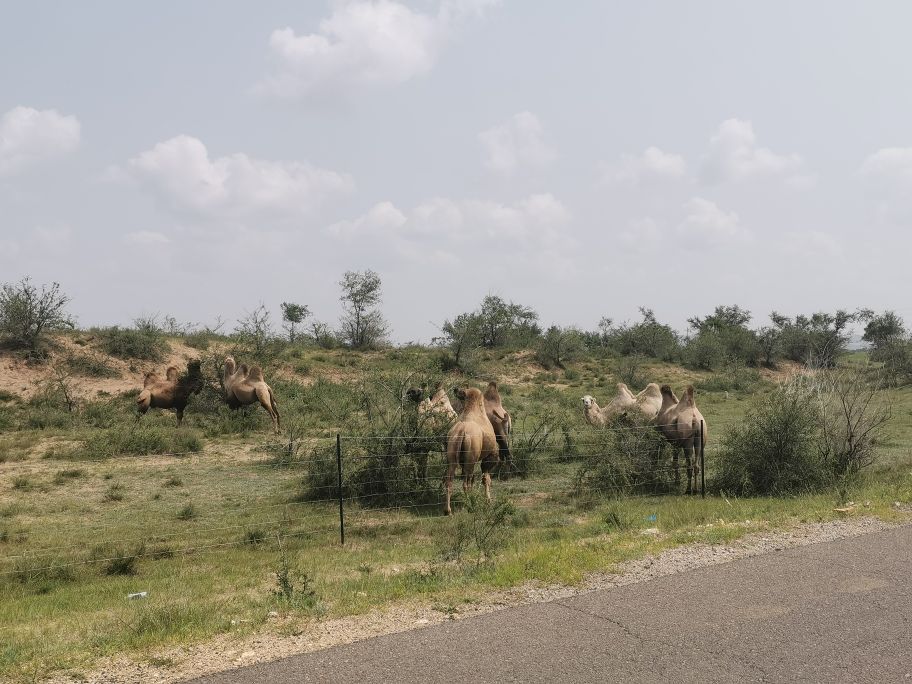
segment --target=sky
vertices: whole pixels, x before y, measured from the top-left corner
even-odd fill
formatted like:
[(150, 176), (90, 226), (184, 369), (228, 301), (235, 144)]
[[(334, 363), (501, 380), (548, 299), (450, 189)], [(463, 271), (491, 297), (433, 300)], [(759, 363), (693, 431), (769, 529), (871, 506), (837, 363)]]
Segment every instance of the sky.
[(905, 2), (641, 2), (497, 0), (202, 1), (190, 3), (54, 2), (5, 3), (0, 31), (0, 281), (60, 282), (81, 325), (129, 324), (135, 317), (157, 314), (196, 324), (233, 323), (263, 302), (279, 324), (281, 301), (307, 304), (318, 320), (335, 324), (340, 314), (338, 282), (346, 270), (372, 269), (383, 277), (383, 311), (398, 342), (431, 340), (443, 322), (493, 294), (537, 309), (542, 323), (594, 328), (600, 319), (635, 320), (642, 305), (678, 329), (721, 304), (737, 304), (754, 312), (754, 325), (765, 325), (772, 310), (791, 315), (840, 308), (891, 309), (912, 321), (909, 257), (912, 243), (912, 90), (908, 86), (912, 5)]

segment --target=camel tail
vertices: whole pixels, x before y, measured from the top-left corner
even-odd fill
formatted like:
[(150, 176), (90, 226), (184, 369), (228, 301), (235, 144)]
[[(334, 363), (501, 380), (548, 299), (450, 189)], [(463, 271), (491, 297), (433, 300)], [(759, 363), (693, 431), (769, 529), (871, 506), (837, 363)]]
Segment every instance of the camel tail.
[(466, 460), (465, 455), (465, 444), (466, 436), (464, 431), (460, 431), (448, 445), (447, 452), (447, 459), (449, 463), (457, 463), (464, 468)]

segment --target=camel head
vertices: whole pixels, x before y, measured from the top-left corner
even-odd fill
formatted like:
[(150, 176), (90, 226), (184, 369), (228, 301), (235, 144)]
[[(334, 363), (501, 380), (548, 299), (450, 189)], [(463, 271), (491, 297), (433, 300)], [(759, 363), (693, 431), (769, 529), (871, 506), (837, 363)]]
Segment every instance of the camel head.
[(467, 388), (459, 388), (456, 394), (457, 397), (464, 402), (464, 412), (468, 412), (476, 408), (480, 408), (484, 412), (484, 407), (483, 403), (484, 399), (480, 390), (473, 387), (469, 387)]
[(236, 368), (236, 363), (235, 359), (231, 356), (227, 356), (224, 361), (224, 369), (226, 374), (231, 375), (235, 372)]
[(595, 404), (595, 400), (593, 396), (589, 395), (584, 395), (581, 399), (584, 409), (588, 410)]
[(496, 382), (492, 381), (488, 384), (483, 397), (489, 401), (500, 403), (501, 399), (499, 393), (498, 386)]
[(416, 404), (420, 403), (424, 397), (424, 389), (416, 387), (412, 387), (407, 390), (405, 394), (408, 399), (412, 402)]

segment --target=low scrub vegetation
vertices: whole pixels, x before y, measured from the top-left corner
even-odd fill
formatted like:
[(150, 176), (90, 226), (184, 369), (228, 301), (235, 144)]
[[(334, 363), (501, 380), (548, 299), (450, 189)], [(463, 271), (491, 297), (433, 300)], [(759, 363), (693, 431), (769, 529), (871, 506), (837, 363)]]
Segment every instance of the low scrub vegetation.
[(841, 371), (795, 376), (752, 404), (742, 422), (732, 427), (724, 436), (714, 488), (725, 493), (736, 495), (790, 494), (828, 489), (844, 492), (850, 481), (876, 461), (878, 439), (889, 414), (879, 391), (862, 373)]

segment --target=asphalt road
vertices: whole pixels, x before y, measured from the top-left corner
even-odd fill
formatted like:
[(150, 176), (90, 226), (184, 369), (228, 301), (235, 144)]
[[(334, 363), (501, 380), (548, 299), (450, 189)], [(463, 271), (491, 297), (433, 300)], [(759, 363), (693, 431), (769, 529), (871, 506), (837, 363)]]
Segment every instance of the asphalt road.
[(912, 682), (912, 526), (858, 537), (792, 549), (548, 603), (532, 605), (348, 645), (210, 676), (197, 681), (212, 684), (327, 682), (605, 682), (813, 681), (818, 682)]

